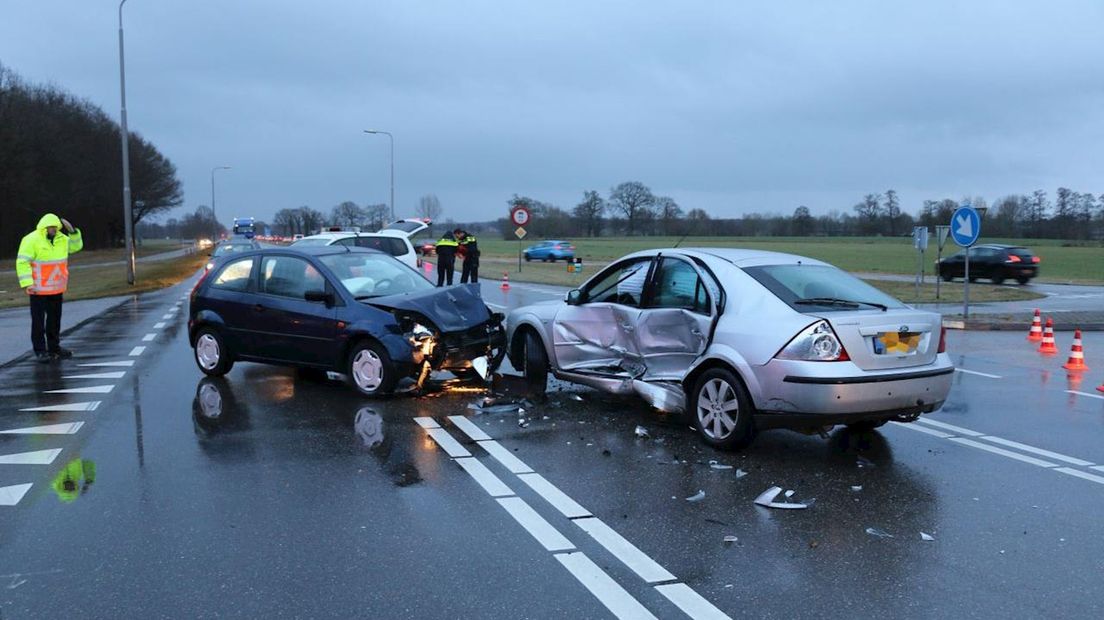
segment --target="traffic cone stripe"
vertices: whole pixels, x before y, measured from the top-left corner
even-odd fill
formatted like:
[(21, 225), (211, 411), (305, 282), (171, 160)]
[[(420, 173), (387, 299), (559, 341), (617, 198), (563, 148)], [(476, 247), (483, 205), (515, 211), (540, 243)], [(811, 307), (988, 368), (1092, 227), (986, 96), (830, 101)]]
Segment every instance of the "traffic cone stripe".
[(1046, 322), (1041, 345), (1040, 344), (1039, 352), (1043, 354), (1056, 354), (1058, 351), (1055, 342), (1053, 332), (1053, 321), (1049, 316), (1046, 321)]
[(1042, 331), (1041, 317), (1039, 309), (1035, 309), (1034, 318), (1027, 337), (1028, 341), (1036, 342), (1041, 341), (1043, 336)]
[(1069, 357), (1067, 363), (1063, 365), (1063, 368), (1073, 371), (1083, 371), (1088, 369), (1084, 362), (1083, 348), (1082, 344), (1081, 333), (1078, 328), (1075, 332), (1074, 339)]
[(503, 279), (500, 288), (503, 290), (509, 290), (510, 286), (508, 278), (508, 273), (503, 271)]

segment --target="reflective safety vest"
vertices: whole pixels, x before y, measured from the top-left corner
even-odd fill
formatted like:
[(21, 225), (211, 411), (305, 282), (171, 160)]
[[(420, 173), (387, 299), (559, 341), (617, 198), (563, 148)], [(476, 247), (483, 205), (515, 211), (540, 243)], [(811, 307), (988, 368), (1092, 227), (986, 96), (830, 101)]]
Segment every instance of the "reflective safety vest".
[[(69, 274), (68, 265), (68, 254), (82, 250), (83, 244), (82, 237), (79, 229), (68, 235), (62, 234), (60, 219), (52, 214), (46, 214), (40, 221), (36, 230), (23, 237), (17, 255), (16, 270), (21, 288), (33, 287), (32, 294), (39, 295), (52, 295), (64, 293), (67, 288)], [(47, 237), (45, 229), (54, 225), (59, 229), (52, 241)]]

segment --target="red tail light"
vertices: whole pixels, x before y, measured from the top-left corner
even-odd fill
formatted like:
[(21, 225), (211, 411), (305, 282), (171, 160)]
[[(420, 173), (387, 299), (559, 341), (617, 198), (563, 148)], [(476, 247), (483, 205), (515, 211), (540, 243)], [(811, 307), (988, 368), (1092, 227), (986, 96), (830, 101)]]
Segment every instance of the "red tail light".
[(562, 248), (562, 246), (558, 244), (554, 246), (554, 249), (559, 250), (563, 249)]
[(1040, 257), (1036, 256), (1033, 256), (1032, 259), (1032, 263), (1039, 263), (1040, 261)]
[(946, 353), (946, 341), (947, 327), (941, 327), (941, 332), (939, 344), (937, 352), (940, 353)]
[(1018, 263), (1022, 262), (1022, 260), (1019, 256), (1015, 255), (1009, 255), (1006, 262), (1013, 263)]
[(213, 270), (211, 269), (206, 269), (200, 278), (193, 287), (190, 294), (190, 298), (194, 299), (196, 295), (198, 289)]

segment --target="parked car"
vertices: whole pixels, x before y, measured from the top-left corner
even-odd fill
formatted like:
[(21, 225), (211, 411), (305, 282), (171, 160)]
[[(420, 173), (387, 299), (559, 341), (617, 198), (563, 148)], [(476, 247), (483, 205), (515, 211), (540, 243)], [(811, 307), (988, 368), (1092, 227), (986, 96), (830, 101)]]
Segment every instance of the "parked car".
[(350, 384), (365, 395), (388, 394), (405, 378), (424, 378), (423, 373), (444, 369), (458, 375), (496, 368), (505, 353), (502, 315), (489, 310), (480, 297), (478, 284), (436, 288), (411, 267), (383, 252), (353, 247), (307, 246), (256, 250), (227, 258), (203, 276), (191, 293), (188, 325), (190, 341), (199, 369), (209, 376), (225, 375), (236, 361), (272, 363), (345, 373)]
[[(1038, 274), (1040, 258), (1024, 247), (998, 244), (985, 244), (969, 247), (970, 267), (970, 280), (974, 281), (981, 278), (989, 279), (995, 284), (1001, 284), (1007, 279), (1014, 279), (1023, 286)], [(965, 263), (966, 251), (964, 250), (942, 259), (937, 264), (939, 275), (946, 281), (965, 277)]]
[(557, 378), (617, 394), (636, 394), (664, 412), (684, 412), (707, 444), (726, 449), (747, 445), (758, 430), (776, 427), (820, 429), (838, 424), (870, 429), (892, 420), (908, 422), (941, 407), (949, 392), (954, 368), (945, 350), (945, 333), (938, 313), (913, 309), (832, 265), (800, 256), (758, 251), (708, 248), (649, 250), (620, 258), (559, 301), (520, 307), (509, 314), (506, 325), (510, 360), (539, 391), (544, 389), (549, 371)]
[(421, 261), (410, 240), (414, 235), (428, 228), (428, 223), (420, 219), (405, 219), (393, 223), (375, 233), (363, 233), (357, 230), (346, 230), (336, 228), (303, 238), (293, 242), (291, 247), (321, 246), (338, 245), (348, 247), (359, 247), (378, 250), (397, 258), (412, 267), (417, 268), (421, 266)]
[(568, 241), (562, 240), (547, 240), (528, 247), (523, 252), (523, 256), (526, 261), (537, 260), (545, 261), (570, 260), (574, 259), (576, 247)]
[(210, 270), (222, 259), (231, 254), (260, 249), (261, 246), (255, 240), (238, 237), (220, 242), (209, 255), (210, 259), (205, 266), (205, 270)]

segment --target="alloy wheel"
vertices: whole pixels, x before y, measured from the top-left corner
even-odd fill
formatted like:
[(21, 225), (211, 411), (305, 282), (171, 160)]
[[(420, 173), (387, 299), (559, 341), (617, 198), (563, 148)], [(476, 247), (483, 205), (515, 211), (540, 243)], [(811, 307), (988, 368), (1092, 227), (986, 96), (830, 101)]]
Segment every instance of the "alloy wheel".
[(357, 353), (352, 362), (352, 372), (353, 378), (359, 388), (366, 392), (372, 392), (378, 389), (383, 381), (383, 363), (380, 357), (373, 351), (369, 349), (363, 349)]
[(715, 378), (706, 382), (699, 393), (696, 413), (702, 430), (710, 438), (720, 440), (727, 438), (734, 431), (739, 414), (739, 402), (735, 390), (726, 380)]
[(206, 370), (212, 370), (219, 364), (220, 358), (220, 353), (219, 344), (216, 338), (210, 333), (205, 333), (198, 338), (196, 345), (196, 354), (197, 360), (202, 368)]

